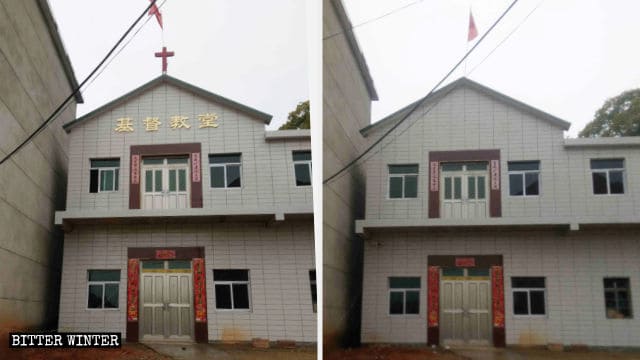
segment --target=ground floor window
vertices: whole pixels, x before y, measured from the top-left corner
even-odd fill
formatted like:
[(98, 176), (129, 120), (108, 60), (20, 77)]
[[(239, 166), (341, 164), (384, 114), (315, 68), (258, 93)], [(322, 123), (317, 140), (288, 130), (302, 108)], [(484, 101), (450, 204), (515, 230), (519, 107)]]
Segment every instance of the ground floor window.
[(118, 308), (119, 304), (118, 300), (119, 294), (120, 270), (88, 270), (88, 308), (92, 309), (107, 308)]
[(250, 310), (249, 279), (249, 270), (220, 269), (218, 270), (213, 270), (216, 304), (216, 309), (225, 310)]
[(317, 312), (317, 297), (316, 276), (316, 271), (314, 270), (310, 270), (309, 273), (310, 284), (313, 312)]
[(629, 278), (604, 278), (604, 288), (606, 312), (607, 318), (631, 318), (632, 316)]
[(420, 277), (389, 277), (389, 313), (393, 315), (398, 314), (419, 314), (420, 282)]
[(511, 280), (513, 296), (513, 309), (514, 315), (546, 315), (545, 298), (546, 286), (544, 277), (512, 277)]

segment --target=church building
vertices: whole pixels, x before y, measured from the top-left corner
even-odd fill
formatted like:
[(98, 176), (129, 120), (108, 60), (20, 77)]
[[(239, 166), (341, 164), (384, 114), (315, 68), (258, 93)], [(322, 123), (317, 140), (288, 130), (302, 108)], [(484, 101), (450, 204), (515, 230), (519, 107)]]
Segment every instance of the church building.
[(64, 125), (69, 139), (69, 164), (66, 209), (55, 213), (55, 223), (65, 229), (58, 331), (121, 332), (126, 341), (250, 341), (257, 338), (275, 341), (316, 342), (316, 295), (311, 174), (310, 130), (266, 131), (272, 116), (164, 74), (86, 115)]
[(538, 345), (637, 346), (640, 341), (640, 238), (640, 138), (564, 138), (569, 123), (464, 77), (360, 131), (373, 144), (394, 125), (400, 124), (365, 157), (366, 198), (364, 219), (355, 221), (356, 232), (364, 239), (364, 255), (361, 340), (365, 343), (413, 343), (435, 345)]

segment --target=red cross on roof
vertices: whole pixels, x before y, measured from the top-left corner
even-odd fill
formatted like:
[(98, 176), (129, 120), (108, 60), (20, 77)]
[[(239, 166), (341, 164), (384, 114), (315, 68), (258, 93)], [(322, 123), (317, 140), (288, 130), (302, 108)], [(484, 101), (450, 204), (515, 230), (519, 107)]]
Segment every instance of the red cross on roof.
[(173, 57), (175, 52), (171, 51), (167, 51), (165, 46), (164, 48), (163, 46), (162, 52), (157, 52), (155, 53), (155, 57), (162, 57), (162, 70), (163, 74), (166, 74), (168, 65), (167, 60), (168, 57)]

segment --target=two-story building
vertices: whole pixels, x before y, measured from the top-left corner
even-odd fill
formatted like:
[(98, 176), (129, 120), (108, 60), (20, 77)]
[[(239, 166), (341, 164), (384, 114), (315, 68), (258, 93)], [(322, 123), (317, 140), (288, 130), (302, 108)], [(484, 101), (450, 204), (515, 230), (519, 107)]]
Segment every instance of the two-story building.
[(266, 131), (272, 116), (168, 76), (163, 75), (63, 127), (69, 134), (69, 169), (67, 209), (56, 213), (55, 220), (65, 231), (59, 322), (59, 331), (121, 331), (127, 341), (165, 340), (210, 341), (246, 341), (254, 338), (316, 342), (316, 297), (311, 170), (310, 134), (308, 130)]
[(365, 238), (361, 341), (402, 343), (515, 345), (540, 344), (580, 344), (592, 346), (636, 346), (640, 340), (640, 321), (636, 314), (640, 301), (640, 240), (637, 234), (640, 222), (640, 138), (565, 139), (563, 133), (571, 124), (463, 77), (434, 93), (421, 103), (414, 103), (361, 131), (372, 143), (397, 123), (402, 122), (366, 156), (366, 218), (356, 221), (356, 231)]

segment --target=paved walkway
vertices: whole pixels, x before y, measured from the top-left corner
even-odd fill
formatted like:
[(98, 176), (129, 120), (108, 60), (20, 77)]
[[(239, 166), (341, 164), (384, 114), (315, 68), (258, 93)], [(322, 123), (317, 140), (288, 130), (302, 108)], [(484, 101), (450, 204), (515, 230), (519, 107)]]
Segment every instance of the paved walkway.
[(165, 355), (177, 360), (188, 360), (192, 359), (205, 360), (215, 359), (216, 360), (285, 360), (316, 360), (316, 353), (314, 347), (305, 347), (293, 349), (257, 349), (247, 345), (235, 345), (193, 344), (185, 344), (147, 343), (146, 345), (158, 353)]
[(572, 360), (604, 360), (608, 359), (623, 360), (630, 360), (635, 359), (640, 360), (640, 351), (607, 351), (603, 350), (583, 351), (571, 351), (557, 352), (551, 351), (541, 348), (508, 348), (504, 349), (492, 348), (471, 348), (457, 349), (453, 348), (452, 352), (467, 359), (476, 360)]

